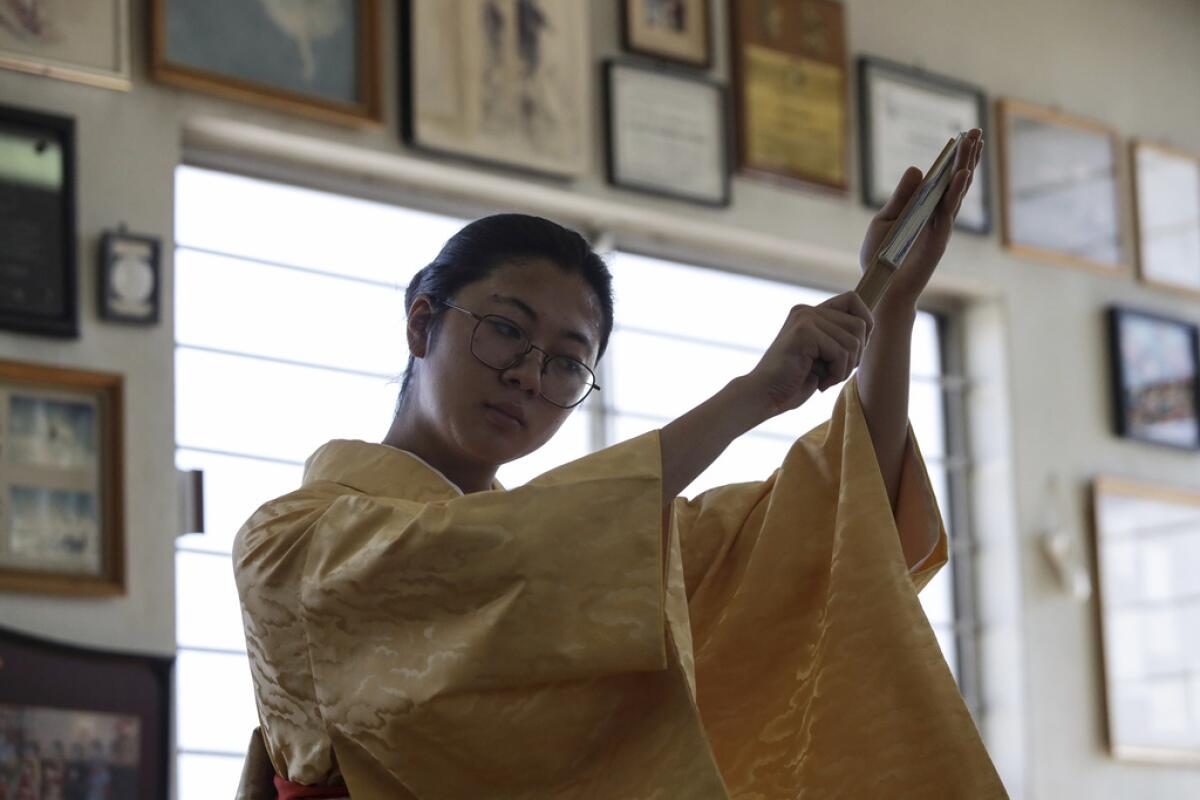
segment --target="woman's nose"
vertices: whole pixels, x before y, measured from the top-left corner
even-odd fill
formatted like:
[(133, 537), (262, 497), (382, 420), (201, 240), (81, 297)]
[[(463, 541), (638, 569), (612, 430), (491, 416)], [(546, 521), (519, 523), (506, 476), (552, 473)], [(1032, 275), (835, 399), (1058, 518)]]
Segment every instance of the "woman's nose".
[(539, 393), (542, 370), (542, 362), (540, 354), (536, 354), (535, 350), (530, 350), (515, 363), (501, 372), (501, 378), (506, 384), (518, 386), (522, 390), (535, 395)]

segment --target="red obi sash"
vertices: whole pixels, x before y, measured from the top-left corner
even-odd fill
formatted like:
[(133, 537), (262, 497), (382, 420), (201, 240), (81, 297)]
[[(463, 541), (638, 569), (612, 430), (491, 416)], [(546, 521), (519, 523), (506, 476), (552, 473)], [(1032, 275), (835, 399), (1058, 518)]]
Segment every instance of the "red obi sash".
[(318, 798), (323, 799), (333, 799), (337, 798), (348, 800), (349, 796), (346, 787), (332, 787), (308, 786), (286, 780), (276, 774), (274, 781), (277, 794), (277, 800), (297, 800)]

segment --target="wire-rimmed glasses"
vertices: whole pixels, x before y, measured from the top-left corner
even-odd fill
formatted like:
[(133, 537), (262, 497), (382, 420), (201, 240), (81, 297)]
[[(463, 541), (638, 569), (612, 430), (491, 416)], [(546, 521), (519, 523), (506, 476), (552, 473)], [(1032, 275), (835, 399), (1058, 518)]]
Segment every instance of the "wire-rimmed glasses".
[(523, 328), (508, 318), (494, 314), (481, 315), (443, 300), (442, 305), (470, 316), (476, 320), (471, 339), (471, 353), (479, 361), (492, 369), (505, 370), (517, 365), (533, 349), (543, 354), (540, 395), (550, 403), (562, 408), (571, 408), (582, 402), (593, 389), (599, 391), (600, 387), (596, 385), (594, 372), (583, 362), (567, 355), (553, 355), (532, 344)]

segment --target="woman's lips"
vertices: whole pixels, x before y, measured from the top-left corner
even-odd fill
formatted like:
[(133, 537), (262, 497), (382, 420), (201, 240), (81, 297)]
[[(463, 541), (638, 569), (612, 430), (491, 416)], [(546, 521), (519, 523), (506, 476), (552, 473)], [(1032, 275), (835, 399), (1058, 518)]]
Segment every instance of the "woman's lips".
[(519, 429), (524, 427), (524, 423), (514, 416), (495, 406), (485, 404), (486, 414), (495, 422), (500, 425), (513, 429)]

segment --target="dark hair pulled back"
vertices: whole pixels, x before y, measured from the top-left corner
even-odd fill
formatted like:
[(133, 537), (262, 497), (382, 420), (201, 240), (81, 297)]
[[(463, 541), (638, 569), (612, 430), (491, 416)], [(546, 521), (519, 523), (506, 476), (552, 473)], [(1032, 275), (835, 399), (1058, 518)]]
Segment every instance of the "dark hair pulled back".
[[(596, 294), (602, 314), (598, 358), (604, 354), (613, 324), (612, 278), (606, 264), (579, 233), (542, 217), (513, 213), (503, 213), (480, 218), (463, 227), (447, 241), (434, 260), (415, 274), (405, 292), (406, 317), (418, 295), (427, 295), (434, 305), (431, 335), (436, 331), (445, 309), (440, 303), (451, 298), (464, 287), (485, 278), (501, 264), (524, 260), (547, 259), (566, 271), (580, 274)], [(399, 402), (402, 402), (413, 372), (414, 357), (410, 354), (401, 385)]]

